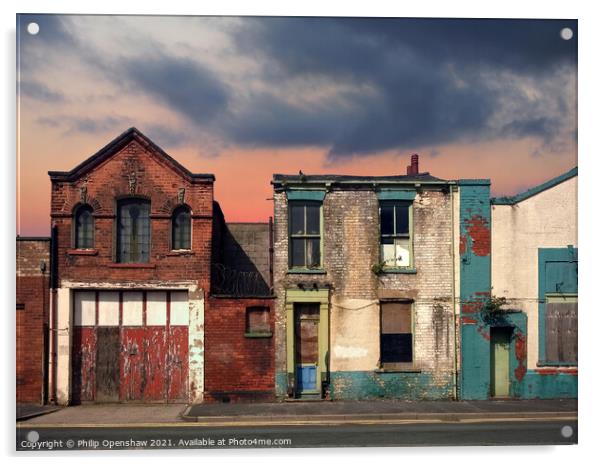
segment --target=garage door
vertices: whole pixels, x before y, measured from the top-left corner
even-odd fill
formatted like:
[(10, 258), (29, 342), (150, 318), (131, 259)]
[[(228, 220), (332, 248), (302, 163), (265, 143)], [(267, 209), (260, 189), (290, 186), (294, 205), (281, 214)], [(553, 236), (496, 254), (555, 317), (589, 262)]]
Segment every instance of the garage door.
[(128, 401), (187, 401), (188, 367), (188, 335), (189, 315), (188, 296), (186, 291), (75, 291), (73, 302), (73, 357), (72, 398), (74, 402), (90, 401), (105, 402)]

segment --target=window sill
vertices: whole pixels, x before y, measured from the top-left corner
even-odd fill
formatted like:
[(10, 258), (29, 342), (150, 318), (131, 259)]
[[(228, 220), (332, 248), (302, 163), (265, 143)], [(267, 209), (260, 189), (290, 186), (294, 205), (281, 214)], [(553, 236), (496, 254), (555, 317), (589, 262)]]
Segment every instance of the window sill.
[(272, 332), (246, 332), (245, 335), (246, 338), (271, 338), (272, 336)]
[(180, 250), (173, 250), (167, 253), (167, 256), (172, 256), (191, 255), (195, 255), (195, 252), (189, 249), (182, 249)]
[(326, 274), (326, 270), (322, 269), (289, 269), (286, 274)]
[(388, 369), (382, 368), (378, 368), (373, 371), (376, 373), (420, 373), (423, 371), (419, 368), (413, 367), (409, 367), (407, 368), (394, 368)]
[(381, 273), (384, 274), (414, 274), (418, 273), (416, 268), (412, 268), (406, 267), (408, 268), (383, 268)]
[(547, 368), (558, 368), (577, 367), (577, 363), (567, 362), (549, 362), (539, 361), (536, 366), (538, 367)]
[(113, 263), (108, 265), (111, 268), (137, 269), (152, 269), (156, 268), (156, 264), (140, 263)]
[(93, 256), (98, 254), (98, 250), (96, 249), (68, 249), (67, 251), (67, 255), (82, 256)]

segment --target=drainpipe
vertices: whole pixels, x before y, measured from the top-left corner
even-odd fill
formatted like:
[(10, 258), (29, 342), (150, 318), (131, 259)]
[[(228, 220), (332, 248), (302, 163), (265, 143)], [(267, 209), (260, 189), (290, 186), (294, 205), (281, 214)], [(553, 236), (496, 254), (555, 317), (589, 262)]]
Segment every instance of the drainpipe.
[(451, 210), (451, 236), (452, 242), (451, 246), (452, 262), (452, 306), (453, 316), (454, 338), (453, 342), (454, 374), (454, 394), (455, 400), (459, 400), (458, 383), (458, 337), (457, 324), (456, 301), (456, 291), (455, 287), (456, 283), (455, 274), (456, 270), (455, 235), (455, 230), (454, 217), (455, 213), (454, 196), (454, 186), (450, 186)]
[(273, 226), (273, 219), (270, 215), (268, 225), (269, 247), (268, 255), (269, 267), (269, 281), (270, 293), (274, 294), (274, 278), (273, 261), (274, 249)]
[(49, 339), (50, 353), (49, 368), (50, 374), (49, 403), (56, 403), (56, 384), (57, 344), (57, 331), (56, 327), (57, 317), (57, 274), (58, 268), (57, 237), (58, 237), (56, 224), (51, 229), (50, 260), (50, 300), (49, 304), (50, 308)]

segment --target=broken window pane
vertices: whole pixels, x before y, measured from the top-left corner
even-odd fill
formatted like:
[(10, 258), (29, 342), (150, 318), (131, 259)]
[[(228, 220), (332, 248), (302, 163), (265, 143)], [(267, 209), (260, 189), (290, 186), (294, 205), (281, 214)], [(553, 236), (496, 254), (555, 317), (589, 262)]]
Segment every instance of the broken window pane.
[(394, 212), (393, 214), (394, 207), (391, 205), (381, 205), (381, 235), (390, 235), (394, 234)]
[(405, 239), (396, 238), (395, 241), (395, 266), (402, 267), (406, 267), (410, 266), (410, 252), (409, 239)]
[(383, 238), (381, 247), (381, 251), (382, 261), (386, 264), (384, 265), (392, 267), (396, 266), (396, 260), (394, 238)]
[(396, 224), (396, 228), (395, 235), (405, 234), (409, 234), (409, 205), (396, 205), (395, 220)]

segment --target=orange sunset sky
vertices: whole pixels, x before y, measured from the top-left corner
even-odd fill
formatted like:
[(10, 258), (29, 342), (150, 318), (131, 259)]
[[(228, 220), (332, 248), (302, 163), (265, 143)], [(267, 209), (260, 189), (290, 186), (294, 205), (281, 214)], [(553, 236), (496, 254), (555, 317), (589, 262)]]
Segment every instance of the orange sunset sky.
[[(576, 21), (551, 20), (541, 21), (277, 18), (20, 15), (18, 19), (18, 154), (17, 235), (42, 236), (50, 234), (48, 170), (69, 170), (128, 128), (134, 125), (191, 171), (216, 174), (215, 195), (229, 221), (266, 221), (272, 213), (270, 181), (273, 173), (340, 174), (381, 175), (404, 174), (411, 153), (420, 153), (420, 170), (445, 179), (491, 178), (493, 195), (512, 195), (576, 167), (577, 29)], [(39, 23), (40, 31), (33, 36), (26, 31), (31, 22)], [(569, 41), (559, 31), (568, 27), (574, 32)]]

